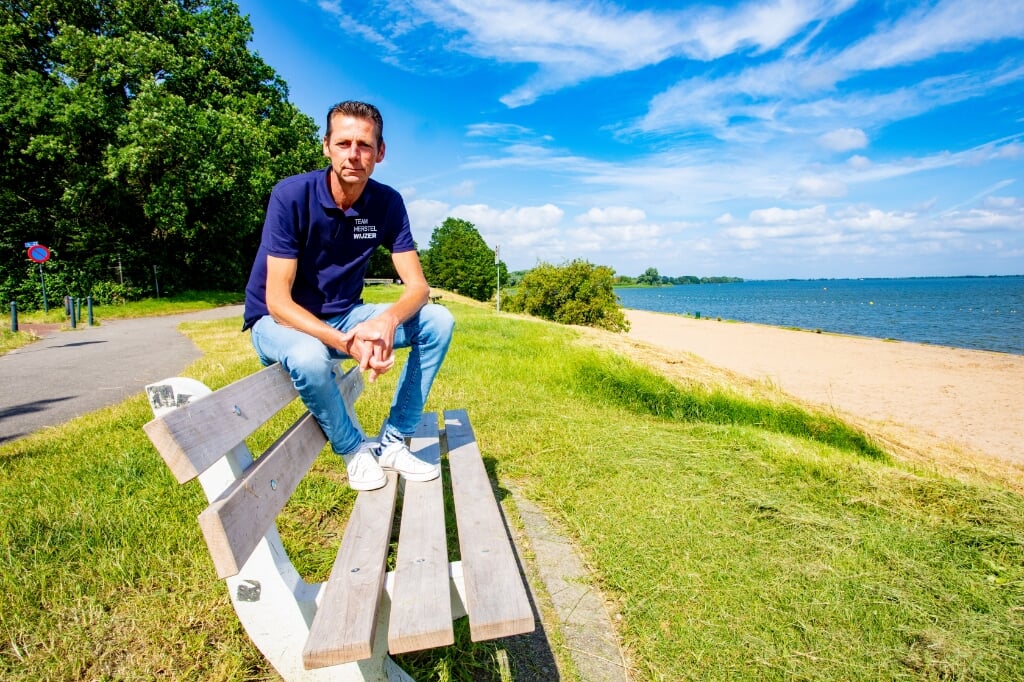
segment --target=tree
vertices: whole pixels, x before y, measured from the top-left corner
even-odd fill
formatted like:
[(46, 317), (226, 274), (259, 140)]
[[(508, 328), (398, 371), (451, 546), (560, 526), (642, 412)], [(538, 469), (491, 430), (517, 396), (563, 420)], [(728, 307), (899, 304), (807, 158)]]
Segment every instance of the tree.
[(158, 269), (162, 288), (242, 288), (255, 251), (266, 201), (274, 181), (321, 164), (316, 124), (287, 101), (287, 86), (248, 46), (253, 28), (230, 0), (4, 0), (0, 28), (0, 123), (6, 142), (0, 150), (0, 234), (1, 295), (16, 292), (24, 278), (25, 252), (11, 247), (35, 240), (51, 246), (56, 280), (79, 288), (66, 293), (85, 295), (96, 282), (115, 279), (119, 261), (126, 280), (149, 285)]
[(382, 246), (378, 246), (371, 256), (366, 270), (365, 277), (369, 278), (392, 279), (397, 279), (398, 275), (390, 252)]
[(637, 284), (653, 286), (658, 286), (662, 284), (662, 278), (656, 268), (650, 267), (643, 274), (638, 276), (635, 280)]
[(614, 289), (614, 271), (606, 266), (596, 266), (586, 261), (577, 259), (561, 266), (542, 263), (527, 273), (519, 284), (514, 295), (508, 299), (507, 310), (523, 312), (560, 323), (592, 326), (613, 331), (624, 331), (629, 329), (629, 324), (620, 307)]
[[(425, 276), (431, 285), (451, 290), (481, 301), (489, 301), (496, 291), (498, 272), (495, 265), (495, 253), (484, 241), (472, 222), (461, 219), (448, 217), (432, 234), (428, 250), (421, 254)], [(504, 262), (497, 265), (501, 272), (501, 281), (508, 282), (508, 274)]]

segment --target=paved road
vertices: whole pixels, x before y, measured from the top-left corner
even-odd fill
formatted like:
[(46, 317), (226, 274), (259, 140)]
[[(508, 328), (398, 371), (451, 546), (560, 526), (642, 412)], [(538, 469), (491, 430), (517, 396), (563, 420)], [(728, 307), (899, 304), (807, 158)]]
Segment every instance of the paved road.
[(144, 385), (178, 374), (201, 355), (195, 345), (176, 329), (182, 321), (241, 316), (242, 306), (228, 306), (212, 310), (170, 316), (111, 321), (96, 326), (56, 332), (34, 343), (0, 357), (0, 443), (11, 441), (46, 427), (60, 424), (80, 415), (121, 401), (144, 390)]

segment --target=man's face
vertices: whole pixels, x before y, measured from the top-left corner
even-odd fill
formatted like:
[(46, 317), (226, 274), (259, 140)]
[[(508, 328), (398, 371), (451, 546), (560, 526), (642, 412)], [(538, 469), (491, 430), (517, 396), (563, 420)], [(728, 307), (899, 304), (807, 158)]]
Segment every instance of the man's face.
[(352, 185), (364, 184), (371, 175), (377, 163), (383, 160), (385, 151), (383, 142), (378, 145), (376, 125), (370, 120), (337, 114), (331, 120), (331, 129), (329, 135), (325, 136), (323, 144), (323, 153), (330, 161), (333, 173), (341, 183)]

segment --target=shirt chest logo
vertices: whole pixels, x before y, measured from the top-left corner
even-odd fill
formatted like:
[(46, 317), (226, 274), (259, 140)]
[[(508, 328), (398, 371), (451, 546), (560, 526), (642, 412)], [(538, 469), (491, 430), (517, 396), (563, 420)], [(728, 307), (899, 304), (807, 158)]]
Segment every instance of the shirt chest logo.
[(377, 229), (375, 225), (369, 224), (369, 220), (365, 218), (355, 218), (353, 222), (353, 238), (358, 240), (377, 239)]

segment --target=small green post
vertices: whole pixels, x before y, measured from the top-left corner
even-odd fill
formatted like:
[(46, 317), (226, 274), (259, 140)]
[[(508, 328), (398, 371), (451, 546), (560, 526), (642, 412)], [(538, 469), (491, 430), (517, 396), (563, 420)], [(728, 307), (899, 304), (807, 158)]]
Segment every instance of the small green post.
[(17, 315), (17, 305), (15, 301), (10, 302), (11, 327), (11, 331), (15, 333), (19, 330)]
[(91, 295), (87, 297), (88, 326), (94, 326), (93, 306), (92, 301)]
[(70, 298), (70, 325), (72, 329), (76, 329), (76, 309), (75, 302), (74, 298)]
[(39, 262), (39, 268), (41, 284), (42, 298), (43, 303), (44, 313), (48, 313), (49, 308), (48, 303), (45, 285), (45, 279), (43, 269), (43, 264)]

